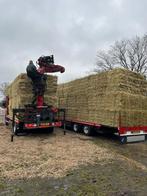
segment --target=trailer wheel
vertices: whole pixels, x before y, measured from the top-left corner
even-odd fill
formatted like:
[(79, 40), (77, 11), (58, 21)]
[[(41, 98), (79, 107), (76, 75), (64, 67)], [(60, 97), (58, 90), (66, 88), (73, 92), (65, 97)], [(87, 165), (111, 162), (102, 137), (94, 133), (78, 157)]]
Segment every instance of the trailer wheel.
[(84, 134), (88, 136), (92, 135), (92, 130), (90, 126), (84, 126), (83, 129)]
[(77, 133), (79, 132), (79, 125), (77, 124), (73, 124), (73, 131)]

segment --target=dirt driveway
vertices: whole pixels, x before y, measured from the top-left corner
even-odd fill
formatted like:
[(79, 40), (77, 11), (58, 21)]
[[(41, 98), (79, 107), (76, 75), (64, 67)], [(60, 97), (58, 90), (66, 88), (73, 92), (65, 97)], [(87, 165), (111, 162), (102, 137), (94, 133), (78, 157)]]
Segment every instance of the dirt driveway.
[(10, 130), (0, 125), (0, 195), (146, 195), (147, 185), (147, 142), (134, 144), (120, 145), (116, 138), (108, 138), (100, 136), (92, 137), (88, 137), (68, 131), (64, 137), (62, 129), (56, 129), (53, 134), (44, 133), (40, 134), (40, 133), (35, 134), (31, 133), (28, 135), (14, 138), (14, 143), (10, 142)]

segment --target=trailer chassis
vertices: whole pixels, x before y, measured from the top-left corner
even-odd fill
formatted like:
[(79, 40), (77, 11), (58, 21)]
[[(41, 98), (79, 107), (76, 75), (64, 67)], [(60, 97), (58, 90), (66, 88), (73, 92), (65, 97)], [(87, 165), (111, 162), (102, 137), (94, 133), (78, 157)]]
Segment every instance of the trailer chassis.
[[(14, 108), (13, 111), (12, 119), (7, 116), (6, 116), (5, 120), (5, 124), (8, 125), (11, 121), (11, 142), (13, 142), (14, 136), (19, 134), (17, 134), (18, 129), (19, 131), (23, 132), (27, 130), (38, 129), (50, 129), (50, 132), (53, 132), (54, 127), (61, 127), (63, 124), (64, 129), (63, 131), (65, 136), (66, 132), (65, 127), (65, 110), (63, 109), (57, 109), (57, 118), (51, 122), (40, 122), (39, 117), (38, 115), (38, 120), (36, 122), (28, 121), (22, 121), (17, 119), (17, 114), (20, 113), (25, 113), (26, 111), (26, 109), (25, 108), (21, 109)], [(63, 118), (62, 123), (59, 119), (59, 117), (62, 113)], [(37, 114), (36, 112), (36, 116), (37, 118)]]
[(89, 136), (93, 134), (93, 131), (97, 131), (95, 132), (110, 134), (110, 133), (118, 135), (119, 139), (122, 144), (127, 143), (136, 142), (145, 141), (147, 134), (147, 126), (139, 126), (125, 127), (121, 126), (115, 127), (110, 127), (100, 124), (96, 123), (88, 122), (77, 120), (65, 120), (65, 125), (71, 127), (74, 132), (80, 132), (82, 129), (82, 131), (85, 135)]

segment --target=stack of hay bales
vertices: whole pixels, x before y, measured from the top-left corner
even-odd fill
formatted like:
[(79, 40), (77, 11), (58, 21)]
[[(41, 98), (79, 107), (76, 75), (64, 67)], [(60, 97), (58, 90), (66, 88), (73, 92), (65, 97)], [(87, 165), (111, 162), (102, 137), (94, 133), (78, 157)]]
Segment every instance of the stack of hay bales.
[[(9, 105), (8, 107), (9, 111), (9, 115), (12, 116), (12, 109), (15, 108), (24, 108), (24, 105), (33, 103), (32, 102), (33, 95), (32, 90), (32, 84), (31, 80), (27, 77), (27, 74), (23, 73), (16, 77), (16, 79), (7, 87), (6, 92), (6, 93), (9, 97)], [(55, 76), (47, 75), (47, 82), (46, 80), (47, 87), (44, 96), (44, 101), (46, 104), (56, 106), (57, 104), (57, 99), (56, 95), (57, 87), (57, 77)]]
[(97, 123), (109, 126), (115, 127), (119, 127), (119, 118), (121, 115), (121, 126), (132, 126), (147, 125), (147, 82), (145, 78), (139, 74), (134, 73), (130, 71), (123, 69), (114, 69), (114, 70), (101, 73), (85, 77), (84, 78), (75, 80), (68, 83), (62, 84), (58, 86), (57, 94), (58, 100), (58, 108), (66, 108), (66, 120), (77, 120)]

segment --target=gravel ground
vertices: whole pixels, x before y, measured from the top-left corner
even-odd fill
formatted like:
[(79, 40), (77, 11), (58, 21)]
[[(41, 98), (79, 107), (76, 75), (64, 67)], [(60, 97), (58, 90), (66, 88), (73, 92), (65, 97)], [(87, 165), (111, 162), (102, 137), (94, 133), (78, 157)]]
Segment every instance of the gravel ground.
[(88, 137), (68, 131), (64, 137), (62, 129), (56, 129), (53, 134), (43, 133), (31, 133), (27, 136), (15, 137), (14, 142), (10, 142), (10, 130), (0, 125), (0, 195), (146, 195), (147, 185), (147, 142), (133, 144), (121, 145), (115, 137), (111, 137), (107, 138), (102, 136)]

